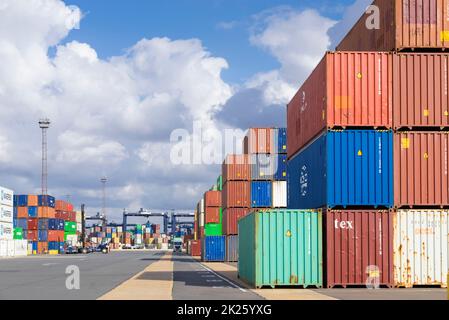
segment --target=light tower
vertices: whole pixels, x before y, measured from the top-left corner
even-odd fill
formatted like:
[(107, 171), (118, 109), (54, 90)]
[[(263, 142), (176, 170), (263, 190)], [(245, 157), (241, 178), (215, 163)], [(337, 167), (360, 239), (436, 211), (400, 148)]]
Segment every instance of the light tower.
[(105, 228), (106, 226), (106, 182), (108, 181), (107, 177), (103, 176), (100, 180), (102, 184), (102, 210), (103, 222)]
[(51, 123), (49, 119), (41, 119), (39, 122), (39, 127), (41, 128), (42, 132), (42, 174), (41, 181), (42, 195), (48, 195), (48, 185), (47, 181), (48, 177), (47, 164), (47, 131), (49, 128)]

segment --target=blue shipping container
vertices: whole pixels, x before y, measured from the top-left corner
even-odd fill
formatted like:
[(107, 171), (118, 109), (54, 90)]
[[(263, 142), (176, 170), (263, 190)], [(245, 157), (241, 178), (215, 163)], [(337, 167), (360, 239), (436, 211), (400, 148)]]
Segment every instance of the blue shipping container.
[(51, 196), (38, 195), (38, 202), (39, 206), (44, 207), (49, 207), (54, 208), (55, 206), (55, 198)]
[(13, 217), (17, 217), (18, 213), (18, 209), (16, 205), (15, 205), (13, 209)]
[(392, 207), (394, 198), (393, 185), (393, 133), (389, 131), (357, 130), (348, 130), (339, 132), (333, 131), (323, 134), (288, 162), (288, 208), (314, 209), (324, 207), (372, 206), (377, 207)]
[(263, 208), (268, 207), (266, 208), (272, 207), (272, 181), (251, 181), (251, 208)]
[(287, 179), (287, 155), (285, 154), (279, 154), (278, 157), (276, 175), (275, 173), (274, 179), (277, 181), (286, 181)]
[(38, 217), (38, 208), (36, 207), (30, 206), (32, 207), (28, 207), (28, 215), (30, 218), (34, 218)]
[(60, 231), (64, 230), (65, 223), (63, 219), (49, 219), (48, 222), (48, 229), (51, 230), (56, 230)]
[(287, 129), (285, 128), (280, 128), (276, 130), (277, 132), (278, 142), (277, 140), (278, 152), (280, 154), (286, 154), (287, 152)]
[(223, 262), (225, 261), (226, 245), (226, 236), (208, 236), (203, 239), (202, 248), (202, 261), (210, 261)]
[(48, 230), (49, 228), (49, 219), (43, 218), (42, 218), (38, 220), (38, 229), (41, 230)]
[(48, 248), (49, 252), (51, 249), (51, 251), (58, 250), (59, 252), (61, 243), (59, 242), (48, 242)]
[(38, 233), (38, 238), (39, 242), (46, 242), (48, 239), (48, 231), (46, 230), (39, 230)]
[(37, 251), (38, 249), (38, 242), (34, 241), (36, 242), (32, 242), (32, 249), (33, 251)]
[(13, 198), (13, 206), (16, 207), (18, 206), (18, 195), (14, 195)]
[(25, 207), (28, 206), (28, 196), (26, 195), (18, 195), (17, 206), (21, 207)]
[(27, 226), (27, 219), (25, 218), (19, 218), (18, 220), (17, 218), (16, 224), (15, 226), (19, 228), (23, 228), (21, 229), (26, 230), (28, 229)]

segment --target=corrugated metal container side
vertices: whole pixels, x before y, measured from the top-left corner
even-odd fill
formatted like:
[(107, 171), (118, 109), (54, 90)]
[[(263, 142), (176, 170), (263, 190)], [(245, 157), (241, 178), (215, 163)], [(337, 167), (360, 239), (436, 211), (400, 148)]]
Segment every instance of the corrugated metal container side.
[(238, 220), (246, 216), (250, 211), (249, 209), (243, 208), (228, 208), (224, 210), (223, 215), (223, 234), (226, 235), (237, 235), (238, 233)]
[(206, 207), (205, 220), (204, 222), (207, 224), (212, 223), (220, 223), (220, 218), (222, 211), (222, 209), (218, 207)]
[(272, 181), (251, 181), (251, 208), (261, 208), (265, 207), (269, 208), (272, 207)]
[(278, 149), (275, 149), (274, 139), (274, 132), (273, 134), (274, 129), (270, 128), (250, 128), (247, 135), (244, 140), (244, 154), (265, 154), (276, 153)]
[(377, 52), (331, 52), (326, 54), (324, 58), (303, 85), (288, 105), (287, 112), (287, 132), (288, 155), (289, 159), (323, 131), (328, 128), (364, 127), (381, 128), (392, 128), (392, 54)]
[(287, 178), (287, 155), (285, 154), (280, 154), (278, 155), (277, 164), (277, 168), (276, 172), (274, 176), (274, 180), (281, 181), (285, 181)]
[(278, 159), (279, 159), (278, 155), (259, 154), (255, 155), (251, 155), (251, 174), (252, 180), (273, 180), (279, 168), (278, 163)]
[(286, 208), (287, 206), (287, 182), (285, 181), (273, 181), (272, 184), (272, 206), (275, 208)]
[(446, 132), (402, 132), (400, 133), (395, 133), (394, 151), (395, 161), (394, 179), (395, 183), (395, 207), (401, 207), (426, 206), (445, 206), (449, 205), (449, 169), (448, 164), (449, 134)]
[(196, 257), (201, 257), (201, 241), (197, 240), (191, 240), (190, 243), (190, 255)]
[(395, 129), (403, 128), (434, 127), (444, 127), (449, 125), (449, 100), (448, 89), (449, 85), (448, 66), (449, 55), (431, 53), (423, 54), (412, 53), (414, 54), (400, 54), (394, 56), (394, 76), (393, 87), (394, 125)]
[(226, 248), (225, 250), (226, 244), (226, 236), (207, 236), (203, 239), (202, 248), (202, 261), (219, 262), (225, 262)]
[(223, 193), (223, 208), (232, 208), (234, 207), (239, 208), (247, 208), (251, 206), (251, 183), (247, 181), (229, 181), (225, 183)]
[(275, 138), (275, 146), (277, 146), (277, 153), (282, 154), (286, 154), (287, 152), (287, 129), (285, 128), (278, 128), (274, 130)]
[(209, 191), (205, 193), (204, 198), (205, 206), (208, 207), (221, 207), (222, 203), (222, 195), (221, 191)]
[(326, 265), (325, 274), (325, 285), (330, 288), (337, 286), (363, 286), (376, 283), (382, 286), (393, 287), (394, 280), (393, 271), (393, 216), (389, 210), (378, 211), (374, 210), (328, 210), (324, 215), (324, 257)]
[(0, 186), (0, 204), (3, 205), (11, 207), (15, 206), (14, 205), (15, 200), (14, 202), (15, 197), (14, 195), (14, 191)]
[(228, 155), (225, 160), (222, 166), (223, 184), (231, 180), (236, 181), (247, 181), (251, 180), (251, 172), (250, 157), (247, 155)]
[(223, 230), (222, 232), (223, 227), (221, 223), (215, 224), (211, 223), (209, 224), (205, 224), (204, 231), (204, 236), (219, 236), (223, 235)]
[(395, 285), (399, 287), (412, 287), (418, 285), (436, 285), (447, 288), (448, 285), (447, 280), (449, 273), (448, 259), (449, 255), (448, 242), (449, 227), (448, 222), (449, 211), (445, 210), (399, 210), (394, 215), (394, 275)]
[(226, 237), (226, 261), (229, 262), (237, 262), (239, 257), (238, 246), (238, 235), (231, 235)]
[(387, 132), (368, 130), (348, 130), (340, 132), (332, 131), (321, 136), (304, 150), (288, 162), (288, 207), (292, 209), (299, 208), (341, 207), (356, 206), (393, 207), (393, 132)]
[(372, 16), (372, 12), (363, 15), (337, 47), (336, 50), (341, 51), (353, 50), (372, 51), (400, 51), (406, 49), (436, 49), (449, 48), (449, 0), (377, 0), (372, 3), (379, 8), (379, 28), (374, 28), (368, 29), (366, 24)]
[(271, 287), (282, 286), (300, 286), (307, 287), (311, 286), (322, 287), (323, 282), (322, 263), (322, 214), (318, 211), (288, 210), (269, 210), (262, 213), (258, 212), (250, 214), (239, 221), (239, 253), (238, 270), (239, 278), (257, 288), (267, 286)]

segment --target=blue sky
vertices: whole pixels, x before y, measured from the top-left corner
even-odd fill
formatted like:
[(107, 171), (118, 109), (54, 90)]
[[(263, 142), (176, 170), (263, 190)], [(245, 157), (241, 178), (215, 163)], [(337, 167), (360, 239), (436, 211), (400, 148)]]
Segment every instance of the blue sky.
[[(323, 15), (338, 21), (345, 6), (351, 4), (354, 0), (280, 0), (178, 0), (174, 1), (136, 0), (119, 1), (115, 0), (69, 0), (65, 3), (76, 5), (82, 10), (85, 16), (81, 23), (81, 29), (73, 31), (65, 41), (75, 40), (88, 43), (96, 49), (100, 57), (104, 58), (122, 54), (125, 49), (130, 47), (142, 38), (167, 37), (174, 39), (183, 39), (198, 38), (213, 55), (225, 58), (231, 67), (223, 73), (223, 79), (233, 83), (241, 83), (257, 72), (263, 72), (278, 67), (278, 62), (268, 53), (250, 44), (249, 39), (251, 26), (255, 23), (254, 16), (268, 10), (281, 6), (289, 6), (296, 9), (314, 8)], [(231, 23), (232, 29), (225, 29), (218, 27), (222, 23)]]

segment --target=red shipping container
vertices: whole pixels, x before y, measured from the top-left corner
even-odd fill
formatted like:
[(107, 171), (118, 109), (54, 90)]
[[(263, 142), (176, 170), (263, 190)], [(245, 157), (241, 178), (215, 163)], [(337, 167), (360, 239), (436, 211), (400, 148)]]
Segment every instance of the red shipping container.
[(37, 207), (38, 205), (38, 196), (36, 195), (28, 195), (28, 202), (27, 202), (29, 207), (34, 207), (32, 206)]
[(400, 133), (395, 133), (394, 142), (394, 161), (395, 207), (434, 206), (449, 206), (449, 167), (448, 162), (449, 132), (402, 132)]
[(47, 254), (48, 252), (48, 243), (46, 242), (38, 242), (38, 248), (37, 253), (40, 254)]
[(27, 221), (27, 226), (28, 230), (38, 230), (38, 219), (36, 218), (28, 218)]
[(367, 28), (366, 23), (373, 17), (373, 13), (363, 14), (360, 19), (337, 47), (337, 51), (400, 51), (404, 49), (436, 49), (449, 48), (449, 0), (377, 0), (373, 2), (379, 9), (379, 19), (380, 23), (379, 28)]
[(26, 236), (28, 241), (38, 241), (38, 231), (36, 230), (29, 230), (27, 231), (26, 232)]
[(205, 222), (206, 224), (211, 223), (220, 223), (220, 214), (221, 208), (217, 207), (206, 207), (205, 210)]
[(48, 230), (48, 242), (64, 242), (64, 231)]
[(221, 207), (222, 203), (222, 196), (221, 191), (207, 191), (204, 196), (205, 206), (210, 207)]
[(238, 233), (238, 220), (246, 216), (250, 211), (250, 209), (240, 208), (229, 208), (223, 211), (223, 233), (226, 235), (237, 235)]
[(248, 133), (244, 140), (244, 154), (265, 154), (276, 153), (274, 142), (274, 129), (270, 128), (250, 128)]
[(444, 127), (449, 126), (449, 97), (448, 93), (449, 81), (449, 70), (448, 66), (449, 58), (449, 54), (437, 54), (433, 53), (423, 54), (412, 53), (414, 54), (402, 54), (394, 55), (394, 66), (393, 97), (394, 112), (393, 116), (395, 129), (403, 128), (432, 127)]
[(379, 285), (394, 287), (393, 252), (393, 213), (387, 210), (382, 211), (370, 210), (330, 210), (324, 213), (324, 231), (325, 235), (324, 248), (324, 254), (326, 266), (325, 279), (325, 285), (329, 288), (337, 286), (366, 286), (367, 282), (373, 285), (377, 280)]
[(230, 180), (237, 181), (247, 181), (251, 180), (251, 170), (250, 159), (249, 155), (228, 155), (225, 160), (222, 166), (223, 184)]
[(251, 190), (250, 192), (251, 184), (249, 181), (227, 181), (223, 188), (223, 208), (249, 208), (251, 203)]
[(377, 52), (328, 52), (288, 105), (287, 112), (287, 131), (288, 157), (290, 158), (326, 129), (354, 127), (392, 128), (392, 54)]
[(190, 242), (190, 246), (191, 256), (197, 257), (201, 256), (201, 241), (197, 240), (191, 240)]
[(17, 207), (17, 217), (20, 218), (28, 218), (28, 207)]
[(67, 221), (76, 222), (76, 212), (68, 212), (67, 215)]
[(74, 207), (73, 204), (69, 203), (67, 203), (67, 211), (72, 212), (74, 211)]

